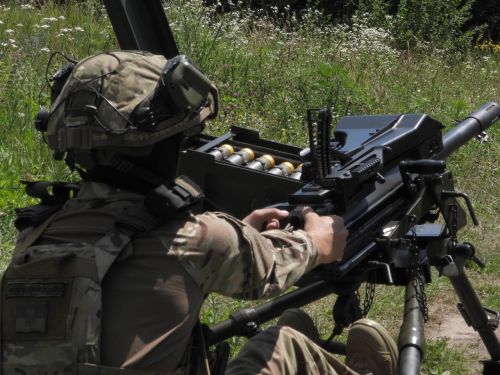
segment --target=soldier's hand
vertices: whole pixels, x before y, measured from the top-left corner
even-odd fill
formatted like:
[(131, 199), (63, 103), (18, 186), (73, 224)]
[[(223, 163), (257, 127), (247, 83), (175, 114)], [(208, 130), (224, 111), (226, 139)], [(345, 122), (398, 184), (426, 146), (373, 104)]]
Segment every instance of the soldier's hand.
[(311, 238), (318, 250), (318, 257), (316, 261), (316, 265), (331, 263), (342, 259), (343, 254), (346, 243), (348, 232), (344, 225), (344, 222), (342, 218), (338, 216), (320, 216), (313, 211), (310, 207), (306, 207), (302, 212), (304, 219), (304, 230)]
[(244, 222), (252, 226), (259, 231), (265, 230), (278, 229), (280, 228), (280, 221), (288, 217), (289, 215), (288, 211), (281, 210), (274, 208), (264, 208), (255, 210), (242, 220)]

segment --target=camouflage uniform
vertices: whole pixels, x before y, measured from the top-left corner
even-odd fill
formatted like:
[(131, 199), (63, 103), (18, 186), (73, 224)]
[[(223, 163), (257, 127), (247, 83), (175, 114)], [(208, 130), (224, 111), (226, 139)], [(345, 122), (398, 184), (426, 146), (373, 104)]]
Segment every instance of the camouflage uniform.
[(327, 374), (350, 375), (356, 375), (357, 373), (348, 368), (330, 353), (325, 351), (303, 334), (289, 327), (283, 327), (273, 326), (260, 333), (249, 340), (236, 357), (230, 364), (226, 374), (231, 375), (243, 375), (260, 374), (264, 375), (281, 374), (302, 374), (323, 375)]
[[(277, 295), (292, 285), (313, 266), (317, 255), (316, 249), (305, 232), (274, 230), (259, 233), (252, 227), (228, 215), (221, 213), (207, 213), (196, 215), (183, 213), (147, 233), (137, 235), (111, 268), (103, 282), (103, 311), (101, 337), (101, 360), (103, 365), (173, 373), (186, 366), (189, 361), (189, 350), (193, 328), (196, 324), (203, 301), (208, 293), (215, 292), (228, 296), (247, 299), (265, 298)], [(99, 183), (84, 183), (78, 196), (67, 202), (38, 240), (37, 245), (65, 243), (75, 241), (93, 243), (109, 230), (125, 206), (142, 204), (143, 196)], [(261, 373), (303, 373), (306, 364), (308, 373), (343, 373), (345, 367), (329, 354), (323, 351), (303, 335), (289, 328), (272, 327), (250, 340), (228, 371), (232, 374), (257, 373), (257, 367), (270, 366)]]

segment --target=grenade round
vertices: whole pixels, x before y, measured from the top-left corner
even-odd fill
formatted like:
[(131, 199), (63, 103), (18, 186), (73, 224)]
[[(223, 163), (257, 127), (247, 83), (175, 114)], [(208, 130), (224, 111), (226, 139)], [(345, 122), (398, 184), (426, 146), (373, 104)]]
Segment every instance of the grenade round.
[(234, 154), (234, 149), (231, 145), (227, 144), (224, 144), (219, 147), (214, 148), (213, 150), (208, 153), (212, 155), (216, 158), (215, 159), (219, 161), (225, 159), (230, 156)]
[(240, 165), (246, 164), (255, 159), (255, 154), (252, 149), (246, 148), (242, 148), (241, 150), (230, 156), (225, 160), (233, 164)]
[(299, 180), (301, 179), (302, 172), (302, 168), (303, 164), (300, 164), (290, 176), (291, 178)]
[(287, 176), (290, 176), (294, 171), (295, 169), (292, 163), (285, 161), (280, 164), (276, 167), (273, 168), (268, 172), (275, 175)]
[(255, 160), (249, 163), (246, 167), (257, 170), (266, 171), (274, 167), (275, 163), (275, 162), (274, 158), (270, 155), (266, 154), (261, 156)]

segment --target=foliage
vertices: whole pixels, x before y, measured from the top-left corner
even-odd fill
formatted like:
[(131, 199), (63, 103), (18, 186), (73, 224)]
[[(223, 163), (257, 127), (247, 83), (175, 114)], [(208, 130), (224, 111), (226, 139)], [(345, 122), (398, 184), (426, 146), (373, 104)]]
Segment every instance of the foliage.
[(68, 179), (68, 173), (62, 164), (53, 162), (40, 135), (33, 130), (33, 119), (38, 111), (49, 104), (46, 86), (46, 70), (50, 74), (59, 68), (63, 61), (55, 59), (53, 65), (47, 68), (48, 58), (53, 51), (63, 51), (67, 55), (75, 59), (82, 58), (94, 51), (112, 48), (114, 41), (112, 30), (103, 10), (97, 1), (58, 6), (51, 1), (41, 7), (36, 7), (28, 2), (8, 1), (0, 4), (0, 136), (2, 140), (0, 147), (0, 269), (2, 270), (8, 255), (7, 249), (12, 246), (14, 235), (12, 220), (13, 208), (27, 203), (18, 179), (32, 180), (41, 179)]
[(306, 14), (316, 11), (328, 16), (333, 24), (345, 24), (352, 25), (354, 16), (369, 14), (370, 26), (383, 28), (391, 31), (393, 39), (398, 42), (397, 46), (401, 48), (413, 48), (431, 44), (432, 48), (461, 50), (468, 47), (473, 40), (482, 39), (498, 41), (498, 26), (500, 18), (500, 3), (486, 0), (352, 0), (345, 1), (335, 0), (277, 0), (265, 1), (251, 0), (215, 1), (205, 0), (206, 4), (218, 4), (217, 12), (226, 12), (250, 8), (268, 16), (274, 16), (275, 20), (281, 22), (283, 18), (275, 14), (292, 13), (300, 19)]
[(475, 0), (472, 5), (471, 14), (471, 18), (465, 26), (466, 30), (475, 27), (485, 26), (484, 31), (480, 34), (480, 39), (492, 40), (500, 43), (500, 1), (482, 0)]
[(451, 0), (443, 1), (427, 0), (401, 0), (398, 9), (395, 19), (393, 34), (397, 40), (399, 46), (404, 46), (413, 47), (421, 43), (428, 43), (437, 48), (460, 50), (467, 49), (471, 43), (474, 30), (463, 31), (463, 27), (470, 18), (470, 11), (473, 0)]

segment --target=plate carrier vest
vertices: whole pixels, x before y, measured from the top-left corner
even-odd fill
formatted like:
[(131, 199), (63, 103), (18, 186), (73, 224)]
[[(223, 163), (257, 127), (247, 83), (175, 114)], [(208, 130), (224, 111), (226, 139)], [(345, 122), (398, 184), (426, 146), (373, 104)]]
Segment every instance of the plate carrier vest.
[[(3, 275), (1, 290), (1, 375), (17, 374), (56, 375), (83, 374), (116, 375), (139, 374), (152, 375), (158, 372), (107, 367), (100, 365), (100, 346), (102, 295), (101, 283), (112, 265), (136, 233), (146, 233), (167, 218), (165, 214), (161, 219), (143, 205), (131, 205), (119, 213), (120, 220), (114, 224), (113, 228), (95, 243), (36, 244), (36, 240), (40, 237), (67, 199), (78, 191), (78, 185), (61, 183), (36, 182), (27, 184), (27, 193), (42, 200), (41, 204), (18, 210), (16, 224), (17, 229), (32, 228), (29, 232), (15, 247), (11, 261)], [(169, 208), (166, 212), (173, 213), (190, 205), (198, 198), (199, 192), (178, 178), (173, 189), (167, 189), (178, 199), (173, 205), (184, 202), (180, 207)]]

